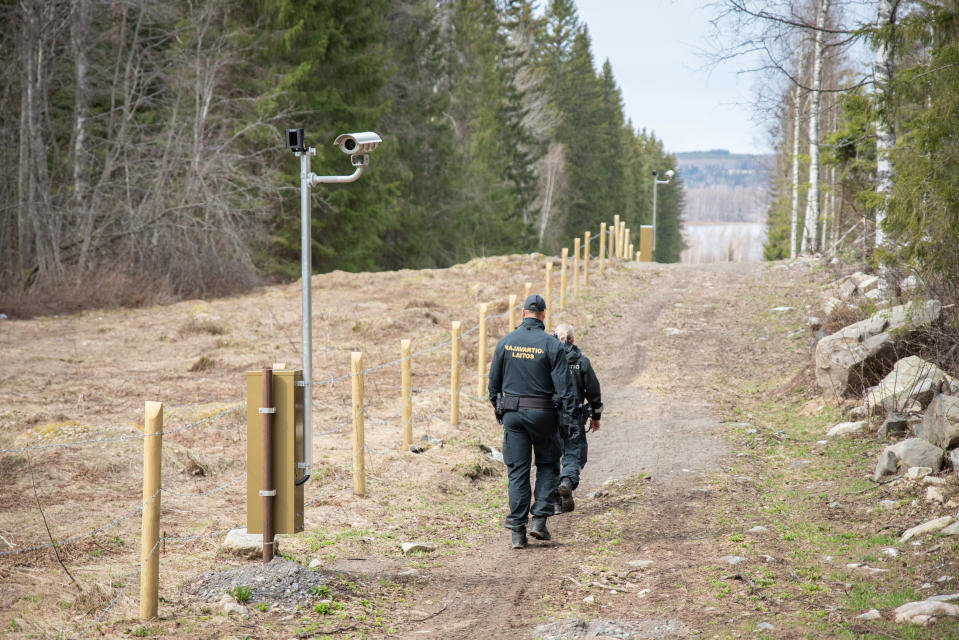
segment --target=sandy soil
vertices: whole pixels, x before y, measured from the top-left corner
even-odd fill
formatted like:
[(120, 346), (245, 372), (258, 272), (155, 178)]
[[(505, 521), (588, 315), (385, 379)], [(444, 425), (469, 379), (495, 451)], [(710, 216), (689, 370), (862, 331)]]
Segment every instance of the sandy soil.
[[(601, 431), (590, 436), (590, 456), (574, 513), (550, 520), (555, 542), (514, 552), (501, 525), (506, 493), (502, 470), (488, 469), (493, 478), (472, 479), (464, 470), (490, 468), (477, 444), (498, 446), (500, 437), (485, 402), (476, 398), (475, 376), (463, 373), (463, 424), (455, 429), (447, 422), (449, 352), (444, 348), (414, 358), (414, 431), (445, 441), (418, 455), (397, 449), (398, 370), (391, 366), (368, 375), (369, 496), (355, 497), (349, 491), (349, 379), (318, 386), (315, 399), (314, 478), (307, 487), (307, 532), (287, 539), (283, 550), (304, 561), (314, 556), (363, 584), (380, 605), (387, 625), (353, 624), (368, 637), (463, 638), (522, 637), (536, 624), (568, 616), (678, 620), (696, 630), (714, 615), (683, 587), (684, 576), (716, 561), (717, 510), (730, 508), (710, 486), (729, 460), (728, 407), (754, 380), (792, 377), (794, 355), (758, 322), (742, 323), (742, 317), (775, 306), (784, 290), (811, 294), (816, 278), (806, 265), (776, 270), (765, 264), (667, 265), (624, 264), (600, 278), (593, 263), (593, 286), (552, 317), (572, 323), (601, 380), (606, 407)], [(0, 531), (12, 551), (49, 541), (36, 503), (41, 503), (54, 539), (85, 533), (125, 515), (117, 524), (63, 548), (61, 555), (85, 589), (80, 597), (48, 549), (0, 557), (0, 620), (13, 635), (56, 635), (61, 629), (121, 636), (136, 625), (135, 583), (93, 629), (87, 626), (114, 598), (136, 568), (141, 444), (138, 430), (143, 400), (164, 400), (168, 430), (214, 418), (164, 439), (164, 488), (192, 496), (164, 495), (163, 530), (170, 536), (201, 536), (164, 550), (161, 621), (149, 631), (155, 635), (275, 637), (279, 632), (312, 637), (300, 618), (267, 614), (243, 623), (203, 614), (176, 587), (198, 571), (239, 562), (216, 554), (221, 529), (243, 523), (244, 426), (239, 414), (220, 414), (242, 402), (242, 372), (277, 362), (298, 362), (299, 288), (295, 283), (223, 300), (191, 301), (152, 309), (91, 312), (65, 317), (4, 322), (0, 327), (0, 479)], [(315, 377), (322, 381), (348, 374), (350, 350), (364, 350), (367, 366), (397, 358), (400, 338), (412, 337), (414, 352), (447, 340), (450, 320), (474, 326), (477, 301), (492, 301), (491, 314), (505, 312), (507, 293), (522, 295), (523, 282), (542, 282), (543, 257), (518, 256), (479, 260), (447, 270), (362, 274), (334, 273), (314, 278)], [(412, 563), (397, 552), (398, 541), (413, 538), (447, 541), (443, 555), (414, 563), (420, 574), (397, 595), (390, 580)], [(584, 579), (621, 590), (584, 605)], [(93, 446), (18, 450), (91, 438), (111, 439)], [(476, 333), (464, 337), (463, 365), (476, 366)], [(505, 317), (490, 322), (490, 348), (506, 329)], [(635, 569), (628, 561), (653, 558), (655, 570)], [(617, 551), (597, 555), (597, 541)], [(803, 310), (790, 310), (799, 325)]]

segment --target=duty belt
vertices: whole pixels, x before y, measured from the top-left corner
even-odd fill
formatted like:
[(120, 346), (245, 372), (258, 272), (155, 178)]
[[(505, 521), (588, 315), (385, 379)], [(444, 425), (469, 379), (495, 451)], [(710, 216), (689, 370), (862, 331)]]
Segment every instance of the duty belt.
[(555, 407), (552, 398), (548, 397), (534, 397), (518, 396), (518, 408), (541, 409), (547, 409), (551, 410)]

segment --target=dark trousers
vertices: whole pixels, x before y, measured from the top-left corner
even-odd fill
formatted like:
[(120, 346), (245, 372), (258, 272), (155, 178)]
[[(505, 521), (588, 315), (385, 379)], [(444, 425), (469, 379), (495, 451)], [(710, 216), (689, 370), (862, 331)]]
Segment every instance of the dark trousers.
[(573, 485), (573, 489), (577, 488), (580, 481), (580, 471), (585, 465), (587, 461), (588, 446), (585, 429), (583, 429), (580, 438), (574, 440), (567, 437), (562, 438), (563, 450), (560, 478), (565, 477), (569, 478)]
[[(551, 516), (555, 512), (551, 496), (558, 483), (560, 466), (561, 445), (553, 410), (521, 409), (507, 412), (503, 418), (504, 433), (503, 456), (508, 471), (509, 491), (509, 514), (506, 519), (506, 527), (512, 529), (526, 528), (530, 512), (534, 516)], [(533, 459), (537, 467), (535, 489), (531, 491), (530, 472)]]

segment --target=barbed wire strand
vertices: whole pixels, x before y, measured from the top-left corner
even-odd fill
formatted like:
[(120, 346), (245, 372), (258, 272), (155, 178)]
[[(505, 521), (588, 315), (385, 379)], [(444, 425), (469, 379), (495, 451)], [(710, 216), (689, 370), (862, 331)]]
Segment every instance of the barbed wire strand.
[(107, 605), (93, 620), (84, 627), (76, 637), (78, 639), (82, 637), (110, 611), (128, 590), (130, 585), (134, 583), (141, 573), (143, 563), (150, 559), (157, 550), (160, 544), (160, 539), (158, 539), (145, 559), (142, 559), (136, 569), (125, 582), (123, 586), (113, 599)]
[[(113, 436), (101, 438), (47, 444), (43, 445), (33, 445), (25, 447), (9, 449), (0, 449), (0, 454), (11, 454), (57, 448), (69, 448), (109, 442), (114, 442), (141, 439), (158, 435), (158, 433), (142, 433), (123, 436)], [(245, 408), (245, 403), (239, 405), (191, 423), (160, 433), (159, 435), (168, 436), (211, 422), (228, 415), (239, 412)]]
[(83, 539), (97, 535), (116, 526), (120, 523), (134, 516), (139, 513), (161, 493), (162, 489), (158, 489), (152, 496), (133, 509), (121, 516), (104, 525), (87, 532), (59, 540), (14, 550), (0, 552), (0, 557), (18, 555), (56, 546), (58, 548), (62, 548)]
[(171, 489), (161, 488), (161, 490), (164, 494), (177, 497), (187, 497), (191, 498), (196, 497), (200, 497), (217, 493), (235, 485), (241, 481), (246, 479), (247, 475), (243, 473), (232, 480), (226, 483), (207, 491), (196, 493), (181, 493)]

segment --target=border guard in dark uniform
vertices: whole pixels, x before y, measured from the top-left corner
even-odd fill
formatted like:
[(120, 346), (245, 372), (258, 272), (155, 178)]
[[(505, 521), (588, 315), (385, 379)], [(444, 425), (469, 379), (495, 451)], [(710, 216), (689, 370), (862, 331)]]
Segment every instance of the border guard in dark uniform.
[[(579, 486), (580, 472), (587, 461), (588, 443), (585, 435), (589, 431), (599, 431), (601, 415), (603, 408), (600, 384), (589, 360), (574, 343), (574, 331), (572, 326), (564, 323), (557, 326), (554, 334), (563, 345), (569, 365), (570, 373), (577, 394), (576, 421), (579, 428), (575, 430), (577, 437), (567, 431), (561, 431), (563, 450), (560, 479), (558, 490), (560, 512), (571, 512), (574, 508), (573, 491)], [(585, 427), (589, 419), (589, 429)]]
[[(508, 469), (510, 512), (506, 519), (506, 527), (512, 530), (512, 548), (522, 548), (527, 545), (526, 530), (527, 520), (532, 512), (530, 535), (539, 540), (550, 540), (545, 520), (554, 513), (553, 495), (559, 482), (561, 450), (559, 427), (575, 429), (574, 416), (576, 391), (571, 379), (566, 355), (562, 345), (553, 335), (546, 333), (543, 321), (547, 304), (540, 295), (532, 294), (524, 302), (522, 324), (497, 343), (489, 373), (488, 392), (498, 420), (504, 427), (503, 457)], [(531, 496), (530, 474), (533, 455), (536, 463), (536, 484)], [(558, 400), (558, 409), (554, 409), (554, 395)]]

